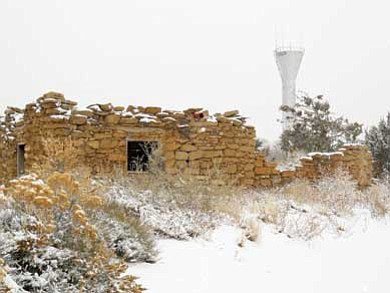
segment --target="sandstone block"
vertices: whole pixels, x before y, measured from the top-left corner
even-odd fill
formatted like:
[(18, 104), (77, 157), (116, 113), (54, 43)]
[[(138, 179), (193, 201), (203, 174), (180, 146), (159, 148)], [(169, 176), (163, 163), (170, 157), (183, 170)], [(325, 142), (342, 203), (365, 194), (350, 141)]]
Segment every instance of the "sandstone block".
[(189, 144), (184, 144), (186, 145), (182, 145), (180, 148), (180, 150), (184, 151), (185, 152), (192, 152), (197, 150), (197, 147), (193, 145)]
[(255, 167), (253, 164), (247, 164), (244, 166), (244, 170), (247, 171), (253, 171)]
[(212, 158), (223, 157), (223, 151), (203, 151), (203, 156), (206, 158)]
[(224, 112), (223, 116), (226, 117), (234, 117), (238, 115), (239, 113), (239, 111), (237, 110), (230, 110), (232, 111), (228, 111)]
[(51, 98), (58, 99), (64, 101), (65, 99), (64, 95), (60, 93), (52, 91), (49, 92), (43, 95), (42, 99)]
[(87, 117), (83, 115), (72, 115), (70, 119), (70, 122), (71, 124), (80, 125), (86, 124), (87, 120)]
[(119, 122), (121, 118), (119, 115), (114, 114), (110, 114), (105, 117), (105, 122), (111, 124), (115, 124), (119, 123)]
[(258, 160), (258, 158), (255, 162), (255, 166), (258, 167), (263, 167), (265, 162), (264, 160)]
[(265, 162), (264, 165), (265, 167), (270, 168), (276, 168), (278, 164), (279, 163), (273, 162)]
[(107, 112), (111, 112), (113, 109), (113, 105), (110, 103), (106, 103), (108, 104), (98, 104), (99, 107), (101, 111)]
[(92, 148), (94, 149), (98, 149), (99, 147), (99, 142), (97, 141), (88, 141), (87, 145)]
[(162, 108), (161, 110), (161, 107), (156, 107), (148, 106), (150, 107), (146, 107), (143, 112), (149, 114), (154, 115), (161, 112)]
[(110, 161), (125, 162), (126, 162), (127, 159), (125, 155), (121, 154), (110, 154), (108, 158)]
[(223, 150), (225, 151), (223, 152), (225, 156), (230, 157), (235, 157), (237, 156), (237, 152), (236, 150), (226, 149), (227, 150)]
[(72, 115), (82, 115), (88, 117), (92, 117), (94, 115), (93, 111), (89, 110), (73, 110), (72, 113)]
[(62, 109), (54, 108), (50, 108), (45, 110), (45, 114), (50, 115), (63, 115), (67, 113), (68, 112)]
[(253, 186), (255, 185), (255, 181), (253, 179), (245, 178), (241, 181), (244, 186)]
[(125, 110), (125, 107), (121, 106), (116, 106), (112, 109), (115, 111), (121, 112)]
[(189, 153), (189, 159), (192, 160), (197, 160), (202, 158), (203, 156), (203, 151), (197, 151)]
[(56, 108), (60, 106), (62, 104), (59, 101), (55, 100), (50, 100), (48, 101), (43, 101), (41, 102), (41, 106), (43, 109), (47, 109)]
[[(231, 123), (230, 119), (224, 116), (220, 116), (216, 118), (217, 121), (221, 123)], [(231, 137), (235, 136), (234, 135), (230, 133)], [(227, 134), (225, 135), (228, 137), (229, 137)]]
[(88, 132), (81, 131), (77, 130), (73, 130), (71, 133), (71, 136), (77, 138), (88, 138), (90, 136)]
[(169, 159), (169, 160), (167, 159), (164, 163), (164, 164), (167, 170), (169, 168), (174, 168), (175, 166), (176, 161), (173, 159)]
[(118, 141), (117, 141), (110, 139), (105, 139), (100, 141), (100, 148), (104, 149), (108, 149), (117, 147), (119, 145)]
[(256, 167), (255, 170), (255, 174), (258, 175), (270, 175), (272, 173), (270, 168), (264, 167)]
[(120, 124), (136, 124), (138, 121), (138, 119), (134, 117), (121, 117), (119, 121)]
[(284, 178), (289, 177), (293, 177), (295, 176), (295, 172), (293, 171), (287, 170), (289, 171), (283, 171), (281, 172), (281, 176)]
[(243, 146), (238, 150), (245, 152), (251, 153), (255, 151), (256, 150), (252, 147), (248, 146)]
[(187, 152), (177, 151), (175, 155), (176, 160), (180, 161), (184, 161), (188, 159), (189, 158), (189, 154)]
[(239, 145), (237, 144), (228, 144), (228, 148), (231, 149), (235, 150), (239, 149)]
[(164, 143), (163, 147), (165, 151), (173, 151), (179, 149), (181, 146), (181, 144), (176, 142), (169, 142), (165, 144)]
[(227, 169), (227, 173), (230, 174), (235, 174), (237, 171), (238, 170), (237, 165), (233, 164), (229, 165), (228, 165)]
[(164, 153), (164, 157), (166, 161), (173, 160), (175, 160), (175, 153), (173, 151), (169, 151)]
[(271, 187), (272, 185), (272, 181), (269, 179), (261, 179), (260, 181), (260, 185), (264, 187)]
[(134, 110), (137, 108), (135, 106), (131, 105), (130, 105), (126, 108), (126, 112), (134, 113)]
[(187, 165), (186, 161), (177, 161), (175, 165), (176, 165), (176, 166), (179, 170), (183, 170), (187, 168), (188, 167), (188, 163)]

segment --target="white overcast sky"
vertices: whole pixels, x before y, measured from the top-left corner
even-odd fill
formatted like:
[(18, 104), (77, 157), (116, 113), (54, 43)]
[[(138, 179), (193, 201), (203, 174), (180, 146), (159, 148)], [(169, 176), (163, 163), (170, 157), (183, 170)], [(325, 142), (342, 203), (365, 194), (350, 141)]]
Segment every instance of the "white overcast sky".
[(306, 51), (297, 82), (297, 88), (313, 94), (324, 94), (331, 102), (334, 112), (369, 125), (377, 122), (390, 108), (388, 87), (390, 83), (390, 26), (388, 1), (332, 0), (324, 1), (302, 0), (275, 0), (271, 1), (249, 0), (112, 0), (108, 1), (90, 0), (0, 0), (0, 107), (3, 111), (6, 105), (22, 106), (48, 91), (54, 90), (64, 93), (66, 97), (80, 101), (81, 105), (109, 101), (119, 105), (160, 105), (166, 108), (181, 109), (199, 105), (215, 112), (238, 108), (257, 128), (257, 135), (271, 140), (277, 138), (280, 132), (278, 108), (281, 102), (281, 84), (273, 56), (276, 26), (278, 31), (293, 32), (303, 38)]

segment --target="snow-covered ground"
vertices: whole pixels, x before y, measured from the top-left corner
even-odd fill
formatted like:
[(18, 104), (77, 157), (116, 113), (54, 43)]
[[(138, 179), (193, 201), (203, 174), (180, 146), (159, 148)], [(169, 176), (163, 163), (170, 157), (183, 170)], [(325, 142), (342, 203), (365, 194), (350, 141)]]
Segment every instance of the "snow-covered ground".
[(261, 235), (256, 243), (246, 241), (244, 247), (237, 246), (242, 234), (239, 229), (227, 226), (221, 227), (208, 236), (190, 241), (159, 240), (160, 260), (155, 264), (136, 264), (130, 266), (129, 273), (140, 277), (140, 282), (152, 293), (232, 293), (243, 292), (247, 293), (272, 292), (326, 293), (349, 292), (357, 293), (361, 292), (384, 293), (390, 292), (390, 227), (385, 220), (373, 220), (365, 212), (350, 220), (347, 232), (337, 237), (325, 234), (322, 238), (310, 242), (288, 238), (285, 234), (277, 234), (270, 225), (261, 226)]

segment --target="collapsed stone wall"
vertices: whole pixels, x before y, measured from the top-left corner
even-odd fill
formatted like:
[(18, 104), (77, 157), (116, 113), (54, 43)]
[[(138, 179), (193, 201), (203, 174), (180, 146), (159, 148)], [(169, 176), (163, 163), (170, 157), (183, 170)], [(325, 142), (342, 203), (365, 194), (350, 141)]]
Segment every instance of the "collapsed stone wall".
[(8, 107), (0, 121), (0, 180), (4, 181), (17, 176), (17, 144), (25, 144), (25, 167), (27, 172), (33, 169), (34, 164), (40, 164), (45, 154), (45, 145), (50, 137), (61, 139), (71, 138), (77, 149), (76, 156), (79, 163), (91, 168), (95, 172), (118, 170), (127, 171), (127, 141), (153, 141), (159, 143), (159, 151), (165, 171), (170, 174), (187, 173), (202, 179), (208, 175), (212, 169), (217, 169), (221, 174), (226, 175), (225, 180), (233, 180), (240, 185), (270, 187), (288, 182), (297, 177), (314, 179), (321, 175), (325, 169), (333, 170), (337, 167), (346, 167), (361, 185), (367, 185), (372, 177), (372, 159), (368, 150), (359, 146), (349, 146), (333, 154), (315, 154), (301, 160), (301, 166), (292, 171), (278, 171), (276, 163), (266, 161), (264, 155), (255, 149), (256, 134), (254, 127), (246, 124), (246, 119), (239, 115), (239, 111), (229, 111), (222, 114), (209, 115), (208, 111), (200, 108), (191, 108), (184, 111), (163, 110), (159, 107), (114, 106), (110, 104), (93, 104), (84, 109), (78, 109), (76, 102), (67, 99), (60, 93), (50, 92), (37, 99), (34, 103), (27, 104), (24, 109)]
[(366, 146), (360, 145), (345, 145), (336, 152), (330, 153), (311, 153), (306, 157), (301, 158), (299, 164), (292, 169), (282, 171), (277, 169), (277, 163), (266, 162), (263, 155), (260, 153), (256, 155), (256, 168), (255, 170), (257, 186), (273, 186), (290, 182), (295, 178), (305, 178), (310, 180), (314, 180), (324, 175), (333, 174), (337, 169), (342, 169), (350, 173), (352, 177), (356, 180), (359, 186), (364, 187), (370, 185), (373, 177), (373, 159), (371, 153)]
[(316, 179), (325, 173), (331, 173), (340, 168), (347, 170), (360, 186), (366, 186), (371, 183), (373, 175), (373, 158), (371, 153), (367, 147), (362, 145), (345, 145), (336, 152), (330, 153), (312, 153), (307, 157), (301, 159), (301, 166), (297, 168), (297, 172), (296, 176), (312, 179)]

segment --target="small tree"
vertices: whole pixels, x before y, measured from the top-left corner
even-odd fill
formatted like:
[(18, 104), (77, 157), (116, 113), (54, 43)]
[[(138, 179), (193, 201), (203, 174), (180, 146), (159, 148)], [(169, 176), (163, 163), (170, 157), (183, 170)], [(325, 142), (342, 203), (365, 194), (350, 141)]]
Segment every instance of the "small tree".
[(335, 117), (330, 110), (330, 104), (320, 95), (312, 98), (306, 95), (299, 96), (296, 105), (292, 108), (284, 106), (280, 110), (290, 113), (289, 117), (291, 125), (289, 129), (284, 130), (281, 136), (281, 146), (282, 150), (290, 153), (297, 151), (311, 152), (318, 151), (334, 151), (342, 145), (346, 143), (355, 143), (362, 132), (362, 125), (356, 122), (351, 123), (346, 119), (342, 117)]
[(370, 128), (365, 134), (365, 140), (367, 145), (370, 149), (373, 155), (374, 159), (376, 163), (378, 173), (389, 175), (390, 173), (390, 112), (388, 112), (386, 118), (381, 119), (378, 125)]

